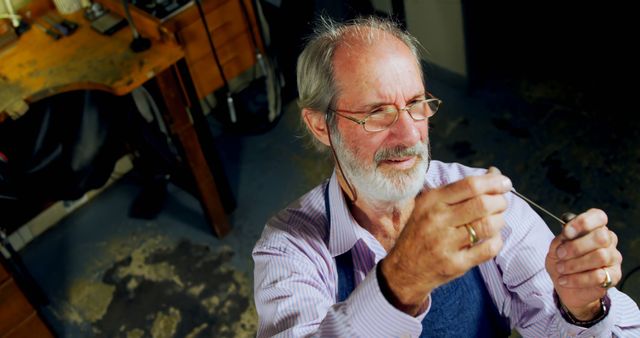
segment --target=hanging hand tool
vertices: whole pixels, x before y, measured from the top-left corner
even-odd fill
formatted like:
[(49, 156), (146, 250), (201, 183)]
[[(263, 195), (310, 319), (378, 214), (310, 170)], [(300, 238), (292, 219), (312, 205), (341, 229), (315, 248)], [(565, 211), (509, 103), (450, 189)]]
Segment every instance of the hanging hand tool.
[(58, 40), (63, 36), (58, 33), (48, 28), (47, 28), (36, 22), (33, 22), (33, 25), (43, 31), (48, 35), (52, 37), (54, 40)]

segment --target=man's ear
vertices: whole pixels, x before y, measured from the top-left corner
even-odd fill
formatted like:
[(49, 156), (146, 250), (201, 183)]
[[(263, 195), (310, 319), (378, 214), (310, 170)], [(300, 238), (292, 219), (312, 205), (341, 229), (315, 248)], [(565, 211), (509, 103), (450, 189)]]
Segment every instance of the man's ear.
[(323, 113), (305, 108), (303, 108), (301, 113), (304, 121), (307, 127), (318, 140), (325, 145), (330, 146), (329, 137), (327, 127), (325, 120), (325, 115)]

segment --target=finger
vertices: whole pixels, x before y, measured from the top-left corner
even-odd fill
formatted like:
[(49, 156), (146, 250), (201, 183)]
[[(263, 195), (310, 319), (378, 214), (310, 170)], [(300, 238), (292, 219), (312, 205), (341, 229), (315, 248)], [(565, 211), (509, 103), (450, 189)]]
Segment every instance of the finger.
[(598, 249), (578, 258), (557, 262), (556, 269), (558, 273), (567, 275), (596, 269), (601, 267), (610, 266), (614, 266), (620, 264), (622, 260), (622, 256), (618, 250), (614, 247), (604, 248)]
[(491, 166), (490, 166), (487, 171), (488, 174), (501, 174), (501, 172), (497, 167)]
[(579, 215), (575, 218), (566, 224), (562, 232), (564, 236), (568, 239), (573, 239), (579, 236), (581, 236), (590, 232), (597, 228), (605, 226), (607, 224), (608, 220), (606, 213), (599, 209), (589, 209), (588, 211)]
[(500, 235), (488, 238), (474, 246), (470, 247), (466, 250), (462, 252), (463, 254), (463, 259), (470, 264), (470, 268), (471, 267), (478, 265), (486, 261), (495, 257), (500, 251), (504, 243)]
[(548, 254), (551, 259), (556, 260), (556, 261), (560, 259), (558, 256), (557, 251), (558, 253), (558, 247), (564, 243), (564, 239), (562, 235), (558, 235), (551, 242)]
[(475, 229), (471, 224), (467, 226), (459, 226), (456, 232), (458, 238), (457, 238), (456, 242), (459, 243), (458, 249), (462, 249), (471, 247), (475, 245), (480, 242), (480, 238), (475, 231)]
[(509, 205), (504, 195), (481, 195), (450, 206), (451, 213), (449, 215), (451, 224), (457, 225), (459, 226), (494, 215), (503, 213)]
[(470, 176), (463, 179), (447, 185), (435, 190), (438, 200), (444, 201), (445, 203), (452, 204), (458, 203), (483, 194), (502, 194), (507, 192), (513, 187), (510, 179), (505, 176), (496, 174), (486, 174), (488, 175)]
[(571, 240), (564, 241), (556, 250), (557, 257), (562, 260), (566, 260), (583, 256), (591, 252), (601, 248), (607, 248), (612, 246), (615, 234), (605, 227), (600, 227), (581, 237)]
[(618, 241), (618, 236), (612, 231), (610, 231), (611, 241), (611, 246), (616, 247), (617, 247)]
[(461, 243), (461, 248), (470, 245), (470, 236), (469, 230), (465, 227), (468, 225), (473, 229), (478, 239), (481, 240), (498, 235), (505, 225), (503, 214), (495, 214), (483, 218), (477, 221), (475, 221), (459, 226), (460, 231), (456, 232), (459, 236), (459, 243)]
[(613, 267), (598, 268), (593, 270), (567, 275), (563, 275), (559, 277), (558, 282), (559, 285), (566, 288), (578, 288), (601, 287), (607, 277), (604, 269), (606, 269), (612, 280), (612, 285), (616, 285), (621, 277), (621, 272), (618, 265)]

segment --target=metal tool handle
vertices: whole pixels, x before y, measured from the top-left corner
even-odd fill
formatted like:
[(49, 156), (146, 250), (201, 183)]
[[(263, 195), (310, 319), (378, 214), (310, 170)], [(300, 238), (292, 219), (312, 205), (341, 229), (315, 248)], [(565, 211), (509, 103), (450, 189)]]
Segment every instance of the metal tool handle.
[(566, 223), (567, 223), (574, 219), (577, 215), (571, 212), (565, 212), (559, 217)]

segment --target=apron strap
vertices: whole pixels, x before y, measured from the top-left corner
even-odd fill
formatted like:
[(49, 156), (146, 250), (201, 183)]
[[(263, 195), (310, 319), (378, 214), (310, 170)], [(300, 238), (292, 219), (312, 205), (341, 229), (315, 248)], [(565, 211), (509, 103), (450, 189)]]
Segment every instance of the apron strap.
[[(335, 258), (338, 276), (338, 302), (342, 302), (346, 300), (351, 293), (355, 288), (354, 274), (355, 274), (351, 250), (348, 251), (340, 255)], [(328, 227), (328, 232), (330, 231), (331, 219), (329, 203), (329, 183), (326, 184), (324, 191), (325, 209)]]

